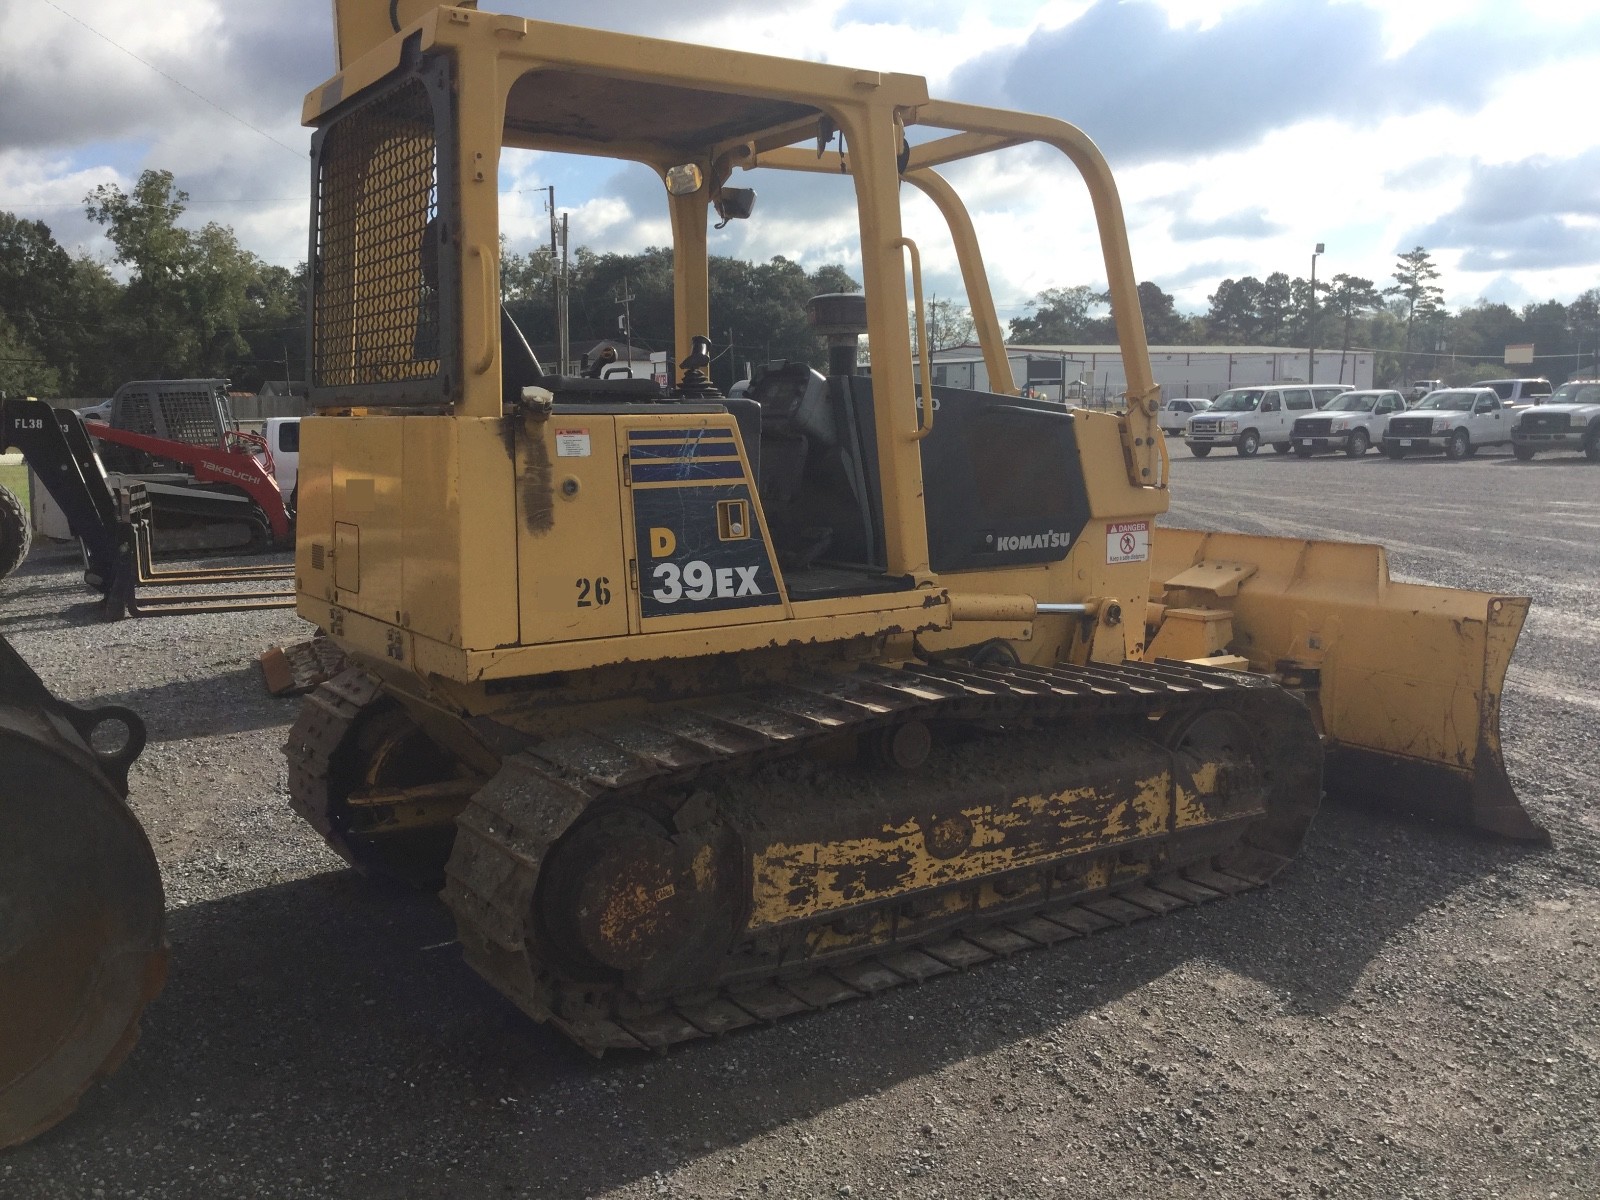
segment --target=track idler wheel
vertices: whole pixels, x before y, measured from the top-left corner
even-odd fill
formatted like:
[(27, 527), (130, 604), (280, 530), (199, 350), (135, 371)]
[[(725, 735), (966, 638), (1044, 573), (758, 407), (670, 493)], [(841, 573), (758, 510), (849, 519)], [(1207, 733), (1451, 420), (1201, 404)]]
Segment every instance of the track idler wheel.
[[(37, 706), (0, 702), (0, 926), (0, 1149), (23, 1142), (66, 1117), (93, 1080), (114, 1070), (136, 1042), (141, 1012), (162, 987), (167, 957), (163, 933), (163, 892), (158, 866), (145, 832), (83, 742), (63, 734), (60, 723)], [(143, 739), (130, 725), (129, 736)]]
[[(1161, 741), (1172, 750), (1179, 795), (1176, 816), (1179, 827), (1210, 828), (1226, 839), (1217, 864), (1244, 879), (1262, 884), (1284, 866), (1296, 852), (1320, 802), (1324, 755), (1306, 705), (1281, 689), (1263, 684), (1222, 704), (1174, 714), (1161, 723)], [(1247, 822), (1242, 840), (1235, 842), (1227, 826), (1234, 821)], [(1207, 839), (1199, 837), (1192, 844), (1204, 848)]]
[(542, 876), (540, 909), (546, 934), (558, 958), (579, 978), (628, 981), (629, 990), (642, 994), (678, 988), (710, 974), (729, 949), (742, 912), (743, 871), (734, 836), (715, 824), (703, 829), (678, 830), (637, 808), (623, 807), (588, 820), (557, 846)]

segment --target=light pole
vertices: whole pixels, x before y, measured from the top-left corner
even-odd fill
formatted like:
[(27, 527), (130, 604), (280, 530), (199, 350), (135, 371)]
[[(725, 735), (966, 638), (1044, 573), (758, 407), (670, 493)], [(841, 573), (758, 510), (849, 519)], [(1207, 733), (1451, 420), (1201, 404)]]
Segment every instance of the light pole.
[(1324, 252), (1324, 243), (1317, 243), (1311, 259), (1310, 296), (1310, 313), (1307, 332), (1308, 338), (1308, 383), (1315, 383), (1315, 337), (1316, 299), (1315, 293), (1316, 281), (1316, 265), (1317, 257)]

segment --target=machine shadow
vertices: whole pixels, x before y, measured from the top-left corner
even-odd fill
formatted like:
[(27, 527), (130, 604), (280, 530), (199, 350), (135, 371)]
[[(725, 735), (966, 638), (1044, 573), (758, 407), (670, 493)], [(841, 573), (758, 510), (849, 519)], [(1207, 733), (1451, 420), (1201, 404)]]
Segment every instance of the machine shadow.
[(36, 552), (28, 557), (5, 582), (7, 605), (0, 617), (0, 628), (12, 633), (57, 630), (62, 628), (104, 625), (96, 595), (85, 585), (80, 559), (51, 554), (43, 556)]
[(168, 988), (147, 1014), (143, 1040), (119, 1074), (88, 1096), (75, 1118), (9, 1159), (21, 1179), (85, 1152), (114, 1126), (141, 1130), (162, 1152), (144, 1157), (164, 1195), (182, 1178), (207, 1195), (205, 1174), (300, 1181), (334, 1194), (359, 1179), (366, 1194), (582, 1196), (623, 1185), (739, 1145), (778, 1126), (1056, 1028), (1189, 965), (1253, 978), (1280, 996), (1279, 1009), (1319, 1014), (1341, 1005), (1384, 944), (1451, 893), (1527, 852), (1517, 847), (1334, 807), (1320, 815), (1305, 852), (1271, 888), (777, 1025), (678, 1048), (663, 1057), (627, 1053), (596, 1060), (524, 1017), (467, 969), (454, 945), (452, 921), (432, 898), (371, 885), (348, 872), (323, 875), (177, 910), (169, 916), (173, 958)]
[(108, 693), (97, 698), (97, 702), (122, 704), (145, 716), (150, 742), (161, 742), (236, 733), (274, 726), (291, 726), (302, 704), (298, 697), (278, 698), (267, 693), (259, 667), (252, 663), (198, 678), (174, 680), (125, 692)]
[(1540, 467), (1544, 468), (1575, 467), (1594, 469), (1596, 461), (1589, 459), (1582, 451), (1565, 451), (1535, 457), (1524, 462), (1516, 459), (1512, 456), (1506, 456), (1496, 461), (1496, 466), (1511, 466), (1519, 469)]

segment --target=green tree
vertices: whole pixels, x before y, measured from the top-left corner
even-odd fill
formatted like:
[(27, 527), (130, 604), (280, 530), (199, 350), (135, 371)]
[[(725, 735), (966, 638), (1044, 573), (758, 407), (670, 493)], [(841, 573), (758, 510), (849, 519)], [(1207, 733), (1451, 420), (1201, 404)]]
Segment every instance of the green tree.
[(1163, 345), (1182, 344), (1188, 337), (1190, 330), (1188, 321), (1176, 310), (1174, 297), (1152, 282), (1144, 281), (1136, 285), (1147, 341), (1150, 345)]
[(1225, 278), (1208, 298), (1210, 306), (1205, 318), (1209, 337), (1216, 342), (1243, 344), (1257, 343), (1262, 340), (1261, 308), (1263, 289), (1262, 283), (1250, 275), (1237, 280)]
[(1338, 316), (1342, 324), (1340, 381), (1344, 378), (1345, 360), (1351, 347), (1353, 330), (1358, 316), (1380, 308), (1383, 301), (1372, 280), (1343, 273), (1335, 274), (1327, 289), (1325, 311)]
[[(807, 324), (805, 303), (813, 294), (860, 291), (860, 286), (841, 265), (825, 265), (812, 272), (781, 256), (762, 264), (713, 255), (708, 264), (710, 329), (689, 331), (708, 336), (714, 344), (713, 380), (723, 387), (730, 386), (743, 362), (785, 357), (821, 366), (826, 362), (826, 344)], [(651, 247), (638, 254), (600, 254), (581, 246), (574, 254), (569, 273), (569, 308), (572, 346), (576, 355), (599, 340), (621, 338), (622, 296), (627, 295), (635, 347), (642, 351), (674, 350), (673, 255), (669, 248)], [(502, 252), (502, 293), (506, 306), (533, 345), (547, 354), (557, 338), (548, 254), (535, 251), (528, 255)]]
[(175, 186), (171, 172), (146, 170), (128, 194), (115, 184), (99, 185), (85, 197), (86, 216), (105, 227), (107, 236), (115, 248), (115, 260), (132, 270), (118, 313), (117, 348), (128, 359), (132, 374), (182, 374), (195, 353), (197, 343), (184, 311), (179, 282), (186, 273), (191, 257), (189, 234), (176, 224), (189, 196)]
[(1047, 345), (1096, 344), (1107, 341), (1111, 322), (1109, 316), (1100, 314), (1102, 309), (1109, 313), (1109, 303), (1104, 293), (1086, 285), (1044, 289), (1025, 305), (1033, 315), (1010, 319), (1009, 341), (1020, 344)]
[(303, 312), (303, 286), (294, 283), (294, 273), (270, 266), (240, 246), (232, 229), (214, 222), (192, 231), (177, 224), (189, 199), (168, 170), (145, 170), (129, 193), (114, 184), (99, 185), (85, 199), (87, 217), (106, 228), (117, 262), (129, 268), (130, 277), (120, 296), (113, 337), (123, 376), (227, 376), (243, 386), (256, 382), (281, 356), (257, 356), (245, 333), (267, 333), (271, 342), (286, 348), (296, 310)]
[(805, 361), (816, 367), (826, 366), (826, 341), (809, 326), (805, 304), (813, 295), (860, 291), (860, 285), (841, 266), (829, 264), (809, 273), (799, 264), (780, 256), (760, 264), (718, 256), (710, 262), (711, 338), (720, 351), (732, 351), (713, 364), (712, 379), (724, 388), (732, 383), (742, 362), (781, 359)]
[[(936, 295), (928, 302), (925, 320), (930, 343), (934, 351), (961, 345), (972, 340), (975, 334), (975, 325), (971, 310), (948, 299), (940, 300)], [(913, 352), (917, 354), (915, 319), (911, 324), (912, 330)]]
[[(1453, 354), (1474, 357), (1492, 357), (1498, 363), (1506, 345), (1527, 341), (1521, 317), (1506, 304), (1481, 302), (1459, 310), (1449, 321), (1449, 343)], [(1498, 364), (1495, 371), (1503, 371)]]
[(236, 384), (258, 389), (264, 379), (306, 379), (305, 358), (307, 331), (306, 307), (309, 282), (307, 265), (303, 262), (291, 269), (259, 262), (253, 278), (246, 288), (247, 310), (239, 330), (246, 344), (244, 354), (227, 372)]
[(72, 259), (55, 240), (49, 227), (39, 221), (28, 220), (0, 211), (0, 389), (12, 394), (58, 395), (73, 358), (72, 341), (75, 330), (72, 315)]
[(80, 397), (109, 396), (125, 377), (116, 345), (122, 303), (123, 287), (101, 261), (83, 255), (73, 260), (70, 285), (71, 305), (67, 315), (72, 336), (70, 378), (63, 381), (64, 394)]
[(42, 222), (22, 219), (10, 213), (0, 212), (0, 312), (10, 323), (16, 335), (41, 350), (58, 337), (63, 308), (70, 293), (72, 258), (55, 240), (49, 227)]
[(1428, 250), (1419, 245), (1411, 251), (1398, 255), (1394, 276), (1395, 284), (1385, 289), (1384, 294), (1398, 297), (1405, 302), (1405, 327), (1404, 354), (1409, 355), (1412, 347), (1414, 326), (1419, 319), (1431, 329), (1438, 327), (1437, 319), (1444, 311), (1442, 306), (1443, 292), (1434, 282), (1440, 275)]
[(1567, 306), (1555, 300), (1526, 304), (1521, 313), (1523, 335), (1518, 341), (1534, 343), (1537, 355), (1565, 355), (1576, 349), (1576, 340)]
[[(1137, 284), (1137, 295), (1147, 343), (1151, 345), (1179, 344), (1188, 339), (1192, 331), (1188, 320), (1176, 311), (1174, 297), (1152, 282), (1144, 281)], [(1105, 323), (1100, 341), (1112, 342), (1117, 339), (1116, 314), (1108, 292), (1098, 294), (1097, 299), (1106, 304), (1111, 311), (1111, 316)]]
[(1263, 281), (1257, 299), (1258, 339), (1267, 345), (1299, 344), (1302, 340), (1301, 331), (1294, 326), (1295, 317), (1304, 311), (1304, 302), (1297, 303), (1293, 281), (1285, 272), (1274, 272)]
[(0, 312), (0, 395), (15, 397), (29, 395), (52, 396), (60, 394), (60, 373), (48, 361), (38, 347), (28, 340), (5, 313)]
[(1573, 336), (1574, 359), (1570, 373), (1600, 376), (1600, 288), (1591, 288), (1580, 294), (1567, 308)]

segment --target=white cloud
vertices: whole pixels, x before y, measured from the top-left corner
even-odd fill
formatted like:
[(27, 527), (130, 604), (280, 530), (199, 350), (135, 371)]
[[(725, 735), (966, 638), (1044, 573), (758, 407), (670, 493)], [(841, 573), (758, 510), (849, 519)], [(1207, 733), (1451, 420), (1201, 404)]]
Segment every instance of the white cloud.
[[(1224, 274), (1304, 273), (1315, 241), (1329, 245), (1318, 269), (1386, 280), (1396, 252), (1431, 237), (1452, 305), (1487, 294), (1566, 298), (1596, 283), (1600, 270), (1582, 258), (1596, 231), (1576, 213), (1539, 208), (1484, 218), (1465, 193), (1514, 177), (1520, 163), (1541, 180), (1600, 146), (1586, 84), (1599, 75), (1600, 7), (1591, 0), (1477, 0), (1447, 7), (1400, 0), (1172, 0), (1114, 5), (1107, 0), (932, 0), (916, 8), (879, 0), (794, 0), (752, 8), (741, 0), (638, 5), (627, 0), (485, 0), (485, 5), (544, 19), (927, 75), (934, 93), (1039, 108), (1079, 122), (1110, 154), (1126, 209), (1136, 271), (1198, 308)], [(0, 207), (48, 220), (68, 246), (103, 247), (81, 215), (82, 195), (102, 181), (127, 186), (145, 166), (172, 169), (195, 200), (187, 220), (231, 223), (246, 247), (288, 266), (305, 257), (309, 132), (298, 126), (300, 97), (332, 70), (327, 0), (283, 0), (264, 6), (214, 0), (59, 0), (62, 6), (146, 61), (142, 64), (41, 0), (1, 7)], [(1042, 287), (1103, 281), (1104, 269), (1082, 185), (1053, 154), (1014, 150), (983, 166), (952, 169), (977, 220), (997, 302), (1011, 316)], [(520, 154), (502, 173), (504, 224), (518, 250), (548, 237), (541, 185), (556, 184), (558, 206), (572, 211), (573, 245), (631, 251), (669, 239), (659, 183), (640, 167)], [(761, 259), (780, 253), (809, 265), (859, 261), (849, 187), (802, 179), (787, 187), (755, 176), (762, 198), (754, 219), (714, 235), (713, 248)], [(906, 201), (906, 228), (924, 247), (930, 291), (960, 292), (954, 256), (932, 207), (917, 197)]]

